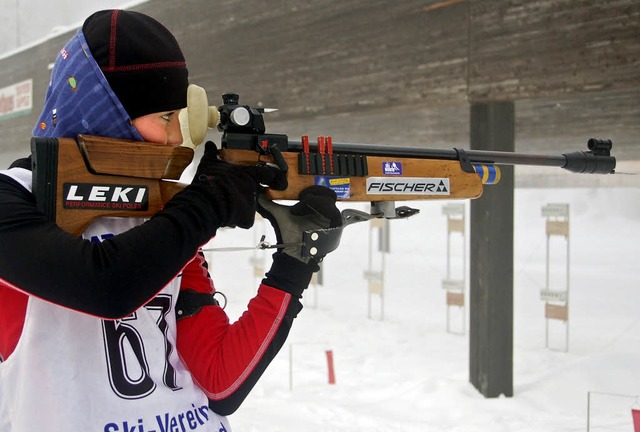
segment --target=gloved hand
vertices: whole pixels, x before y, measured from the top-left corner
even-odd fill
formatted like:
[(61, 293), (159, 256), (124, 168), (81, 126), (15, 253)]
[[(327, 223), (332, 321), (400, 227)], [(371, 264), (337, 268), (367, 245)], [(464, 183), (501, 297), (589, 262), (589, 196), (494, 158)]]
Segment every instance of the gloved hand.
[(198, 165), (192, 184), (207, 184), (219, 189), (221, 197), (224, 201), (221, 206), (220, 226), (250, 228), (254, 223), (256, 208), (256, 198), (263, 185), (277, 189), (286, 189), (287, 182), (285, 173), (274, 167), (266, 165), (252, 166), (245, 166), (230, 164), (220, 159), (215, 143), (210, 141), (205, 144), (205, 152)]
[[(317, 265), (327, 253), (335, 249), (339, 243), (343, 223), (341, 214), (336, 205), (337, 196), (333, 190), (322, 186), (312, 186), (305, 189), (300, 193), (299, 202), (292, 206), (281, 205), (269, 200), (262, 193), (258, 198), (258, 212), (272, 224), (279, 244), (292, 244), (281, 251), (304, 263), (312, 263), (319, 269)], [(309, 235), (308, 231), (318, 231), (317, 235)]]

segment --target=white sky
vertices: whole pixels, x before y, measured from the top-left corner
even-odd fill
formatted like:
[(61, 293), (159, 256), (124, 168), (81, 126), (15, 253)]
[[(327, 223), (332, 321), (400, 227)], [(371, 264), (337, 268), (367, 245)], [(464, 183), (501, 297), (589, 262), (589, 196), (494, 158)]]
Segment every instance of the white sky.
[(3, 24), (0, 28), (0, 55), (47, 37), (58, 27), (70, 27), (81, 24), (85, 18), (95, 11), (105, 9), (126, 7), (141, 2), (129, 0), (85, 0), (72, 2), (64, 0), (3, 0), (0, 9), (0, 20)]

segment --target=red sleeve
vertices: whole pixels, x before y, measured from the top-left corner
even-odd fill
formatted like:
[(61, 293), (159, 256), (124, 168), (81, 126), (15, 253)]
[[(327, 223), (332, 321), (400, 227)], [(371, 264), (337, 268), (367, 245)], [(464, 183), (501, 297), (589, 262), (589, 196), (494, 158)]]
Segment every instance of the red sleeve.
[[(301, 308), (299, 301), (286, 292), (261, 284), (257, 294), (249, 303), (247, 309), (237, 321), (231, 324), (225, 312), (218, 306), (207, 306), (193, 316), (178, 321), (177, 349), (182, 359), (191, 372), (195, 380), (208, 396), (211, 408), (219, 414), (227, 415), (235, 411), (247, 395), (281, 347), (286, 339), (293, 320)], [(212, 294), (215, 290), (207, 271), (206, 260), (199, 254), (183, 271), (181, 290), (190, 289)]]
[(7, 360), (14, 350), (18, 342), (22, 332), (25, 318), (28, 296), (6, 285), (0, 279), (0, 362)]

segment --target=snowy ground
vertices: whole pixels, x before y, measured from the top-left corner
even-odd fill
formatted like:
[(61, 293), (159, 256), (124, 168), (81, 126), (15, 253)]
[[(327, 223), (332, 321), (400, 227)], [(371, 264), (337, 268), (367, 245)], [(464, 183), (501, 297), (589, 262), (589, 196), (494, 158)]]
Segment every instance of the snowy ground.
[[(441, 280), (446, 277), (446, 219), (441, 208), (449, 202), (421, 202), (421, 213), (408, 220), (390, 222), (391, 253), (385, 257), (384, 300), (374, 294), (369, 317), (367, 280), (363, 277), (369, 260), (369, 224), (352, 226), (344, 232), (341, 247), (324, 261), (324, 284), (308, 289), (304, 306), (287, 343), (241, 409), (230, 418), (235, 432), (303, 431), (445, 431), (466, 432), (587, 431), (587, 394), (591, 392), (590, 431), (633, 431), (631, 409), (640, 407), (640, 334), (640, 279), (638, 259), (640, 235), (640, 189), (604, 189), (517, 190), (515, 203), (514, 397), (486, 399), (469, 383), (468, 328), (464, 335), (448, 333), (445, 296)], [(549, 322), (549, 349), (545, 347), (544, 303), (539, 296), (545, 285), (546, 219), (541, 216), (541, 207), (549, 203), (570, 203), (570, 260), (569, 351), (564, 351), (567, 326), (561, 321)], [(252, 275), (251, 257), (268, 257), (269, 252), (211, 252), (212, 272), (217, 288), (229, 297), (228, 313), (235, 320), (254, 292), (258, 279)], [(261, 222), (251, 231), (231, 230), (221, 232), (212, 246), (254, 245), (262, 232), (273, 240), (270, 228)], [(552, 288), (565, 289), (566, 244), (562, 238), (551, 239)], [(333, 351), (337, 384), (328, 385), (326, 350)], [(451, 308), (451, 331), (463, 330), (461, 308)], [(461, 263), (460, 237), (452, 237), (452, 256)], [(373, 264), (381, 265), (377, 253)]]

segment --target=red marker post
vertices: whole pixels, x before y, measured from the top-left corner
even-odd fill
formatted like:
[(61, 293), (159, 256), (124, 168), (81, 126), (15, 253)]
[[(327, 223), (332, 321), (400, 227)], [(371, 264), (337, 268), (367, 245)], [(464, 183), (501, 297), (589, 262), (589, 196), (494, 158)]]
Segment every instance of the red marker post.
[(337, 383), (336, 382), (334, 364), (333, 358), (333, 354), (332, 350), (326, 350), (326, 354), (328, 371), (328, 383), (332, 385)]

